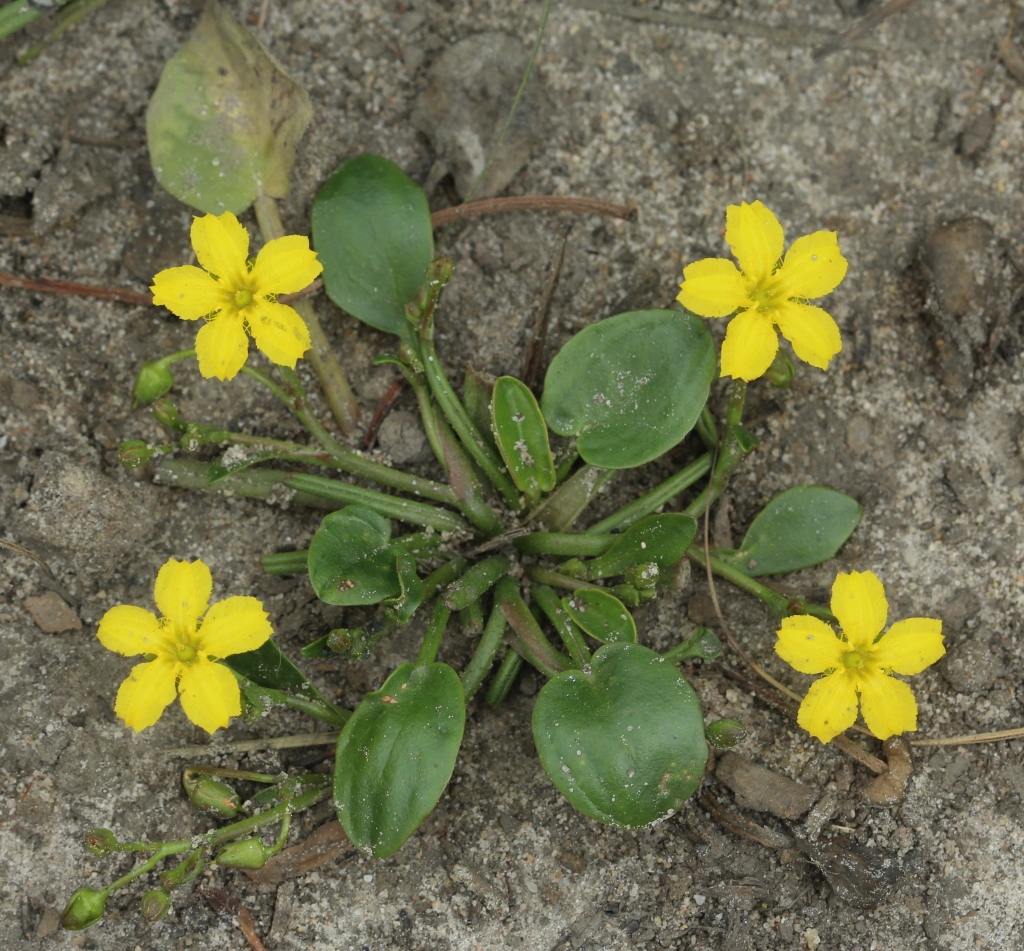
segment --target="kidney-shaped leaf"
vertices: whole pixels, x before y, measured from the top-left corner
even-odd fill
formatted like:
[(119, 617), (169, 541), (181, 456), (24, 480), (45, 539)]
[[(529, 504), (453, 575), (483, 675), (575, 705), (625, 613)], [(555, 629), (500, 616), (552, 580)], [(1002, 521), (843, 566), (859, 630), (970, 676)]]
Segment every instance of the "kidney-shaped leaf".
[(547, 372), (541, 406), (550, 429), (562, 436), (578, 436), (578, 453), (588, 463), (612, 469), (635, 467), (656, 458), (677, 444), (693, 427), (706, 401), (717, 368), (714, 343), (704, 321), (685, 311), (649, 310), (620, 314), (589, 326), (569, 340), (552, 361)]
[(538, 499), (541, 493), (551, 491), (555, 484), (555, 469), (550, 450), (547, 427), (535, 398), (527, 386), (515, 377), (504, 376), (496, 379), (492, 399), (492, 412), (494, 431), (498, 448), (518, 489), (533, 499)]
[(411, 332), (404, 308), (425, 281), (425, 270), (433, 258), (433, 238), (429, 208), (425, 194), (396, 164), (372, 154), (348, 159), (327, 181), (316, 197), (312, 210), (313, 243), (324, 267), (323, 280), (328, 296), (343, 310), (378, 330), (405, 337)]
[(261, 192), (273, 197), (286, 197), (297, 144), (313, 116), (307, 92), (292, 80), (249, 31), (233, 19), (217, 0), (209, 0), (197, 26), (180, 51), (167, 62), (146, 114), (147, 139), (154, 172), (161, 185), (177, 198), (208, 214), (244, 211)]
[(387, 520), (371, 510), (358, 506), (348, 506), (326, 516), (312, 538), (307, 559), (308, 571), (312, 585), (318, 597), (327, 603), (346, 606), (376, 604), (385, 599), (401, 596), (403, 588), (398, 575), (397, 554), (390, 547), (391, 527)]
[(775, 497), (753, 521), (739, 549), (733, 552), (722, 552), (720, 558), (750, 577), (792, 572), (824, 562), (834, 556), (856, 528), (862, 513), (861, 507), (853, 498), (829, 488), (814, 486), (798, 486), (790, 489)]
[(708, 753), (702, 715), (696, 694), (675, 668), (652, 651), (638, 644), (620, 643), (603, 646), (595, 655), (589, 669), (565, 671), (548, 682), (539, 694), (532, 718), (534, 738), (542, 765), (554, 783), (577, 810), (600, 821), (626, 828), (644, 827), (678, 810), (702, 780)]
[(603, 590), (582, 588), (573, 593), (572, 597), (561, 599), (562, 606), (576, 624), (588, 634), (603, 643), (624, 642), (636, 642), (637, 634), (635, 622), (626, 606), (615, 596)]
[(338, 817), (354, 846), (380, 859), (392, 854), (405, 842), (437, 804), (453, 772), (465, 725), (465, 704), (461, 682), (453, 669), (444, 663), (419, 666), (407, 663), (396, 670), (378, 691), (367, 694), (345, 726), (338, 741), (335, 769), (334, 797)]
[(680, 561), (693, 541), (696, 533), (696, 520), (691, 516), (678, 513), (666, 513), (644, 517), (632, 525), (621, 535), (606, 553), (585, 563), (587, 577), (593, 579), (603, 578), (623, 573), (632, 566), (651, 563), (657, 564), (659, 568), (669, 568)]

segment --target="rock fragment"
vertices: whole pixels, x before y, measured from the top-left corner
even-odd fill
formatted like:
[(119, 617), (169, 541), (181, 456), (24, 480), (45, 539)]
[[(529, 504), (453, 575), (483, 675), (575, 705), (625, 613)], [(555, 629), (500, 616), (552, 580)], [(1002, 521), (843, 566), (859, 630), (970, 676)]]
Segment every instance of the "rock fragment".
[(731, 750), (719, 759), (715, 772), (716, 778), (732, 790), (739, 806), (762, 812), (767, 812), (785, 819), (797, 819), (809, 810), (818, 798), (816, 790), (745, 759)]
[(75, 611), (58, 595), (54, 592), (48, 592), (42, 596), (25, 598), (24, 605), (38, 627), (45, 633), (62, 633), (82, 629), (82, 623)]

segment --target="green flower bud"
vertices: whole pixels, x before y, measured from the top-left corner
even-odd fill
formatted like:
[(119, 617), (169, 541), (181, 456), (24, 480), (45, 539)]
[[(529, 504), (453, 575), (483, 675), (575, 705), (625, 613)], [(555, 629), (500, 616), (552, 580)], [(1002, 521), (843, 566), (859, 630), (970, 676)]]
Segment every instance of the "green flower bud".
[(100, 891), (87, 887), (83, 887), (74, 893), (65, 908), (61, 916), (61, 926), (68, 930), (84, 930), (99, 921), (104, 914), (106, 901), (109, 896), (108, 891)]
[(652, 562), (633, 566), (626, 570), (624, 577), (627, 582), (639, 589), (651, 589), (656, 586), (660, 573), (658, 565)]
[(745, 737), (747, 732), (745, 728), (740, 722), (733, 719), (720, 719), (709, 724), (705, 731), (707, 741), (715, 750), (725, 750), (734, 747)]
[(119, 844), (117, 839), (113, 832), (104, 828), (98, 828), (86, 833), (84, 838), (86, 847), (94, 856), (105, 857), (116, 851)]
[(442, 256), (433, 260), (426, 268), (426, 278), (429, 284), (445, 286), (451, 279), (454, 268), (450, 259)]
[(769, 367), (766, 374), (771, 384), (780, 388), (788, 388), (796, 376), (796, 368), (794, 363), (787, 353), (780, 346), (772, 363)]
[(192, 805), (198, 808), (214, 812), (225, 817), (233, 817), (241, 810), (241, 798), (232, 787), (204, 773), (187, 769), (183, 772), (182, 783)]
[(169, 893), (164, 889), (153, 889), (145, 894), (141, 901), (141, 909), (143, 917), (154, 923), (160, 921), (168, 914), (172, 907)]
[(170, 391), (174, 384), (174, 378), (166, 364), (162, 361), (145, 361), (140, 369), (135, 381), (133, 389), (133, 406), (137, 408), (150, 404)]
[(118, 460), (125, 470), (131, 470), (139, 467), (146, 463), (157, 451), (149, 446), (142, 440), (129, 440), (121, 443), (118, 448), (117, 453)]
[(253, 837), (229, 843), (216, 857), (215, 862), (219, 865), (226, 867), (249, 869), (261, 869), (273, 852), (257, 838)]
[(328, 636), (326, 643), (327, 649), (336, 654), (344, 654), (351, 648), (353, 640), (349, 630), (344, 628), (339, 628), (331, 631)]
[(175, 867), (160, 874), (159, 879), (160, 885), (165, 889), (170, 890), (188, 882), (197, 877), (205, 866), (205, 849), (197, 848)]
[(171, 400), (164, 396), (155, 401), (152, 407), (152, 414), (159, 423), (174, 432), (184, 432), (187, 426), (186, 422), (182, 419), (176, 406)]

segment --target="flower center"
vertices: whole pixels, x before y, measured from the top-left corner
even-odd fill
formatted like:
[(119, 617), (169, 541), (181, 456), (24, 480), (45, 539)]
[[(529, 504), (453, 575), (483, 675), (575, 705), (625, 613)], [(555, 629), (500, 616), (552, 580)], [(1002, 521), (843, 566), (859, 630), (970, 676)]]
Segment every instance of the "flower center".
[(844, 652), (843, 659), (844, 666), (848, 669), (857, 669), (863, 667), (865, 662), (861, 653), (855, 650)]
[(247, 288), (243, 288), (234, 292), (234, 301), (236, 306), (240, 309), (247, 307), (253, 302), (253, 294), (251, 290)]
[(178, 661), (182, 663), (188, 664), (195, 660), (197, 653), (195, 648), (191, 645), (180, 646), (175, 652), (175, 656)]

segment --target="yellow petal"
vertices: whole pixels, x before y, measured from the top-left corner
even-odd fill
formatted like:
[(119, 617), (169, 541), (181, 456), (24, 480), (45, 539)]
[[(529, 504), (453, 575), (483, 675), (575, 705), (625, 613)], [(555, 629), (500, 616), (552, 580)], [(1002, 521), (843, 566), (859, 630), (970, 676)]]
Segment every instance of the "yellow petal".
[(856, 722), (858, 702), (852, 679), (841, 669), (816, 681), (811, 686), (799, 709), (797, 724), (825, 744)]
[(254, 294), (259, 297), (271, 294), (281, 294), (294, 293), (305, 288), (319, 276), (323, 268), (315, 252), (310, 249), (308, 237), (297, 235), (288, 235), (268, 242), (258, 253), (250, 278)]
[(702, 317), (724, 317), (749, 304), (745, 281), (739, 271), (731, 261), (721, 258), (709, 258), (689, 264), (683, 271), (684, 278), (677, 299), (685, 308)]
[(730, 321), (722, 347), (721, 356), (721, 375), (748, 381), (756, 379), (763, 375), (771, 364), (778, 349), (778, 337), (769, 317), (755, 310), (748, 310), (740, 313)]
[(206, 614), (194, 643), (197, 649), (219, 658), (254, 650), (262, 645), (274, 632), (261, 602), (256, 597), (234, 596), (214, 604)]
[(189, 562), (170, 559), (160, 569), (155, 583), (154, 596), (159, 611), (177, 631), (192, 631), (196, 622), (206, 611), (212, 591), (212, 577), (208, 567), (200, 560)]
[(150, 289), (153, 294), (153, 305), (166, 307), (169, 311), (180, 318), (190, 320), (201, 318), (219, 310), (230, 301), (231, 293), (208, 273), (200, 268), (189, 265), (162, 270), (154, 278), (154, 282)]
[(917, 706), (912, 690), (906, 683), (880, 673), (863, 676), (858, 686), (865, 723), (873, 735), (882, 740), (894, 735), (916, 730)]
[(299, 314), (289, 306), (263, 300), (255, 300), (246, 310), (250, 331), (258, 347), (273, 363), (293, 368), (298, 360), (311, 346), (309, 331)]
[(783, 618), (775, 647), (776, 653), (791, 666), (801, 673), (816, 674), (842, 666), (842, 657), (846, 647), (827, 624), (817, 618), (805, 614)]
[(830, 607), (847, 639), (850, 650), (864, 650), (869, 648), (886, 623), (888, 605), (881, 582), (872, 572), (854, 572), (838, 574), (833, 585)]
[(245, 333), (243, 321), (238, 311), (226, 309), (215, 317), (207, 321), (197, 334), (195, 343), (200, 373), (204, 378), (215, 378), (225, 381), (232, 379), (239, 372), (246, 361), (248, 354), (248, 339)]
[(128, 727), (138, 732), (154, 724), (176, 695), (176, 682), (179, 665), (173, 660), (166, 658), (158, 658), (152, 661), (136, 665), (119, 688), (115, 704), (115, 714), (123, 720)]
[(879, 667), (906, 675), (911, 675), (919, 673), (942, 657), (945, 652), (941, 630), (942, 624), (941, 620), (926, 618), (910, 618), (895, 623), (876, 644), (871, 654), (872, 661)]
[(127, 605), (120, 605), (108, 610), (101, 619), (98, 626), (97, 637), (106, 649), (129, 657), (141, 654), (157, 654), (170, 648), (158, 619), (152, 612), (141, 608)]
[(790, 341), (797, 356), (805, 362), (820, 369), (827, 369), (829, 362), (843, 348), (839, 329), (833, 318), (821, 308), (792, 301), (786, 301), (772, 311), (773, 320), (785, 338)]
[(820, 231), (797, 239), (786, 254), (783, 265), (774, 279), (785, 289), (785, 296), (809, 299), (821, 297), (830, 293), (837, 287), (846, 275), (848, 262), (841, 253), (835, 232)]
[(769, 275), (782, 256), (784, 241), (784, 232), (776, 217), (759, 200), (751, 204), (730, 205), (727, 209), (727, 224), (725, 237), (745, 276), (755, 284)]
[(211, 214), (194, 218), (191, 228), (191, 241), (200, 265), (219, 278), (220, 282), (232, 291), (240, 289), (244, 286), (247, 273), (246, 263), (249, 243), (248, 233), (231, 212), (226, 212), (219, 216)]
[(228, 725), (230, 718), (239, 716), (241, 712), (240, 691), (237, 680), (228, 668), (219, 663), (211, 662), (201, 654), (182, 670), (179, 685), (181, 703), (187, 717), (194, 723), (211, 734)]

